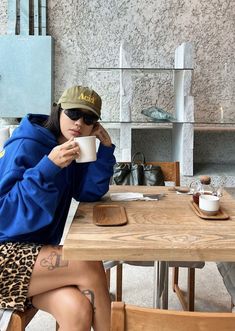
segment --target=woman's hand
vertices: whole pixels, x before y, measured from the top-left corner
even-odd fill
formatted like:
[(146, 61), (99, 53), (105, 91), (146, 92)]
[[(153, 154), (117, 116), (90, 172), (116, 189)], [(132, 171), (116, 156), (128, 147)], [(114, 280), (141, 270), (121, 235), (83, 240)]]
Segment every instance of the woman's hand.
[(108, 147), (110, 147), (112, 146), (112, 142), (110, 137), (108, 133), (103, 127), (100, 123), (96, 123), (93, 128), (92, 132), (89, 134), (95, 136), (99, 139), (102, 144)]
[(79, 157), (80, 153), (80, 149), (78, 144), (72, 139), (74, 138), (70, 138), (70, 140), (60, 145), (58, 145), (52, 149), (48, 156), (49, 159), (58, 166), (62, 168), (67, 167), (74, 160)]

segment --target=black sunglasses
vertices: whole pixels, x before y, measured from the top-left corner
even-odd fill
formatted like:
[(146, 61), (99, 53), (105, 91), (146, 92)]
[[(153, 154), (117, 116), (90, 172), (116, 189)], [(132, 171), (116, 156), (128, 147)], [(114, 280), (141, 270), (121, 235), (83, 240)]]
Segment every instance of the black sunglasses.
[(83, 118), (84, 123), (87, 125), (92, 125), (96, 123), (99, 119), (98, 117), (94, 115), (88, 114), (85, 112), (79, 109), (65, 109), (64, 112), (71, 120), (76, 121), (80, 119), (81, 118)]

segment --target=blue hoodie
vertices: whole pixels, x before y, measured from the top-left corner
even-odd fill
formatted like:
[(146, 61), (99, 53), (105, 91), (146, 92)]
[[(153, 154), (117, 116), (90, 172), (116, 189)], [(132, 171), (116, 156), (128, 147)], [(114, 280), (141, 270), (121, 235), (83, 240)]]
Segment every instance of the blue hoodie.
[(54, 135), (47, 129), (36, 123), (46, 119), (47, 115), (35, 115), (29, 114), (22, 121), (19, 127), (15, 129), (11, 137), (4, 145), (4, 149), (0, 154), (0, 242), (12, 241), (13, 242), (31, 242), (43, 244), (58, 244), (62, 236), (65, 223), (69, 209), (72, 197), (79, 201), (86, 201), (90, 202), (99, 200), (109, 189), (109, 180), (113, 173), (113, 166), (115, 163), (114, 150), (114, 146), (108, 147), (100, 144), (97, 155), (97, 161), (89, 163), (77, 163), (74, 161), (67, 167), (62, 169), (53, 163), (47, 156), (54, 147), (58, 144)]

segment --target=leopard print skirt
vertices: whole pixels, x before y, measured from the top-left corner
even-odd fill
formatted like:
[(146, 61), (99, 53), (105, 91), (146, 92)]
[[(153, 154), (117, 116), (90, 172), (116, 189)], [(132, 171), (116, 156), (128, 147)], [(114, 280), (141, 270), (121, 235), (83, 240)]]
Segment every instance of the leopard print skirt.
[(13, 309), (17, 310), (22, 311), (28, 306), (30, 301), (27, 299), (27, 295), (29, 283), (34, 265), (37, 257), (41, 249), (42, 245), (25, 243), (13, 243), (9, 242), (0, 244), (0, 308), (7, 309)]

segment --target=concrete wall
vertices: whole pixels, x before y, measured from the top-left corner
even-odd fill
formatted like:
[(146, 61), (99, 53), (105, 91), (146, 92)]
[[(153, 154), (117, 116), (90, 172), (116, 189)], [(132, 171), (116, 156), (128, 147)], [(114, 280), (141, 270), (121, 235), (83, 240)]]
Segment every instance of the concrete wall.
[[(94, 0), (90, 1), (74, 0), (60, 1), (48, 0), (48, 34), (54, 37), (56, 42), (55, 57), (55, 101), (66, 86), (78, 83), (85, 83), (95, 86), (106, 100), (105, 109), (109, 114), (118, 111), (118, 86), (112, 82), (115, 74), (105, 74), (89, 73), (85, 70), (90, 66), (118, 66), (119, 48), (121, 40), (126, 40), (131, 46), (132, 66), (168, 66), (173, 64), (174, 50), (178, 45), (185, 41), (193, 42), (195, 49), (195, 66), (193, 92), (197, 118), (219, 118), (219, 108), (222, 103), (225, 109), (225, 116), (234, 116), (235, 94), (235, 64), (234, 60), (235, 42), (235, 2), (228, 0), (224, 1), (216, 0), (207, 1), (201, 0), (186, 1), (182, 0), (144, 0)], [(167, 107), (170, 101), (164, 101), (167, 97), (162, 86), (157, 86), (154, 76), (146, 85), (138, 76), (135, 88), (139, 95), (140, 105), (133, 106), (133, 111), (139, 111), (142, 106), (156, 102)], [(0, 34), (5, 34), (7, 30), (7, 0), (1, 0), (0, 15)], [(167, 86), (167, 78), (163, 79)]]
[[(193, 92), (195, 100), (196, 117), (202, 119), (216, 118), (220, 119), (220, 105), (224, 106), (224, 116), (228, 118), (235, 116), (235, 62), (234, 58), (235, 48), (235, 2), (228, 0), (224, 1), (214, 0), (209, 1), (199, 0), (186, 1), (180, 0), (161, 1), (151, 0), (129, 0), (119, 1), (93, 0), (91, 1), (48, 1), (49, 34), (56, 38), (55, 69), (55, 92), (56, 98), (65, 87), (78, 82), (91, 84), (99, 90), (107, 101), (104, 109), (110, 114), (118, 112), (118, 102), (117, 95), (119, 91), (117, 84), (113, 81), (117, 75), (110, 73), (102, 74), (86, 72), (86, 68), (90, 66), (119, 66), (119, 47), (121, 40), (125, 40), (129, 43), (131, 50), (132, 66), (148, 66), (152, 67), (173, 65), (174, 49), (185, 40), (193, 42), (195, 49), (195, 64)], [(133, 112), (138, 112), (144, 107), (155, 103), (170, 110), (172, 104), (168, 98), (172, 98), (172, 92), (168, 97), (171, 83), (172, 83), (170, 74), (161, 78), (162, 84), (158, 85), (159, 79), (158, 75), (149, 75), (145, 77), (136, 77), (135, 87), (136, 95), (133, 105)]]
[[(199, 120), (220, 120), (220, 106), (224, 108), (224, 119), (235, 119), (235, 62), (234, 58), (235, 50), (235, 2), (228, 0), (224, 1), (218, 0), (205, 1), (201, 0), (102, 0), (68, 0), (64, 1), (48, 0), (48, 34), (55, 38), (55, 101), (57, 101), (62, 91), (73, 84), (85, 84), (90, 85), (100, 93), (103, 98), (103, 120), (119, 120), (119, 73), (109, 72), (102, 73), (86, 69), (91, 66), (112, 66), (117, 67), (119, 63), (119, 47), (122, 40), (126, 41), (130, 44), (131, 66), (144, 67), (168, 67), (173, 65), (174, 57), (174, 49), (183, 42), (188, 41), (194, 43), (195, 55), (194, 81), (191, 94), (195, 96), (195, 117)], [(144, 116), (140, 114), (141, 109), (155, 104), (173, 113), (173, 98), (172, 73), (163, 74), (133, 75), (134, 96), (132, 104), (133, 120), (144, 120)], [(6, 34), (7, 28), (7, 0), (1, 0), (0, 13), (0, 34)], [(133, 147), (138, 149), (146, 134), (156, 142), (159, 137), (159, 133), (152, 131), (139, 132), (134, 135)], [(159, 143), (155, 143), (156, 149), (152, 148), (150, 158), (155, 159), (159, 152)], [(162, 135), (168, 139), (169, 134), (166, 130)], [(167, 151), (171, 150), (168, 144)], [(164, 151), (161, 156), (166, 156)]]

